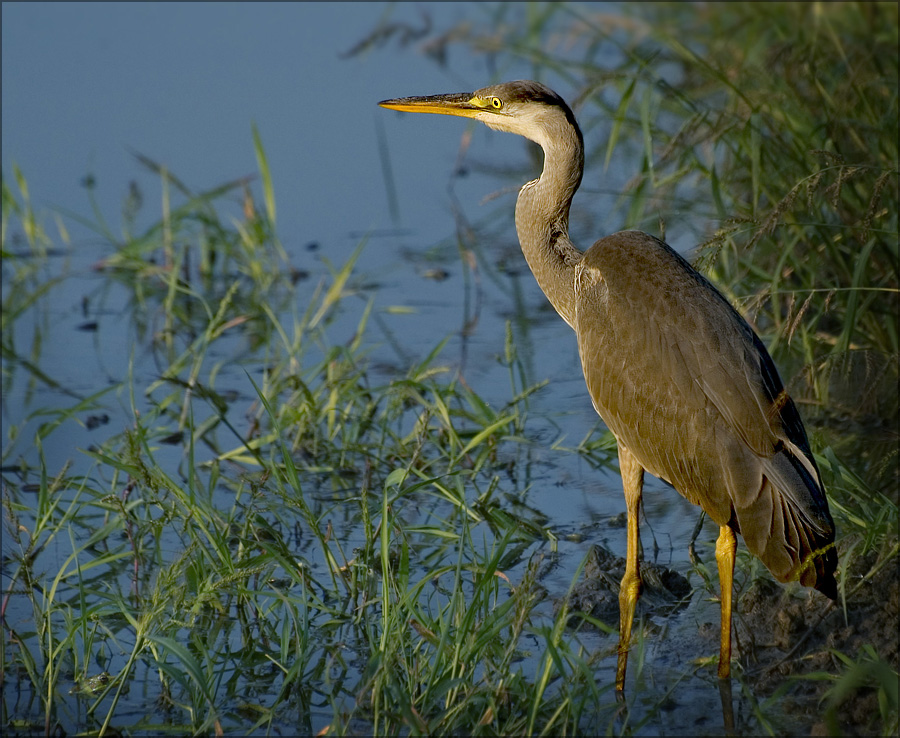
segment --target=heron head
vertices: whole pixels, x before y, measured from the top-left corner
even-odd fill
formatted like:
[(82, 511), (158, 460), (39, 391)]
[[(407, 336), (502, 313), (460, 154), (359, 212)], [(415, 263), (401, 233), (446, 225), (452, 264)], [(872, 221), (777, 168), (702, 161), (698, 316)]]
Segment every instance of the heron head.
[(457, 93), (410, 97), (385, 100), (378, 103), (381, 107), (407, 112), (442, 114), (476, 119), (494, 129), (518, 134), (534, 141), (546, 149), (548, 144), (570, 136), (573, 129), (580, 141), (581, 133), (571, 110), (561, 97), (543, 84), (529, 80), (520, 80), (485, 87), (472, 93)]

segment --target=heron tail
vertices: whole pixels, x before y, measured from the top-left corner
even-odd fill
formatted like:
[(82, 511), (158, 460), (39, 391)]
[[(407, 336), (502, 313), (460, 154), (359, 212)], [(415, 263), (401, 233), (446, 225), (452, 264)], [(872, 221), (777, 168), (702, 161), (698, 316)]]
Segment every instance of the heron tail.
[(792, 443), (784, 441), (773, 456), (763, 462), (764, 474), (761, 489), (755, 500), (735, 510), (735, 517), (748, 548), (759, 557), (774, 576), (781, 582), (798, 581), (805, 586), (815, 588), (833, 600), (837, 598), (837, 584), (834, 576), (837, 566), (837, 553), (835, 547), (835, 530), (818, 472), (813, 459)]

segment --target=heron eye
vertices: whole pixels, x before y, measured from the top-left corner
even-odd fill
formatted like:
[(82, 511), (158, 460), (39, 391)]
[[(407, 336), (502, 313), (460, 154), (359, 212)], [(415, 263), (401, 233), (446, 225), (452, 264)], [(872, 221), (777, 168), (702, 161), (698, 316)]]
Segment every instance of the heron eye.
[(500, 98), (496, 97), (491, 97), (491, 104), (494, 109), (498, 110), (502, 108), (503, 104)]

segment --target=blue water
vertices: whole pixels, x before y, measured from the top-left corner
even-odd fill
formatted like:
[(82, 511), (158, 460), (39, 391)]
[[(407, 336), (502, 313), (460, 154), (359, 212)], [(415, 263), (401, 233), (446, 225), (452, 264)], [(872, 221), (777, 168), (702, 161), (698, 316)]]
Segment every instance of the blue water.
[[(83, 180), (92, 176), (97, 204), (114, 235), (122, 235), (122, 204), (133, 180), (144, 197), (135, 232), (159, 219), (162, 193), (158, 176), (137, 164), (135, 151), (165, 166), (196, 192), (257, 171), (250, 129), (256, 124), (267, 152), (277, 203), (277, 230), (294, 266), (311, 272), (310, 289), (324, 272), (322, 257), (340, 266), (363, 238), (369, 239), (357, 268), (376, 287), (378, 308), (413, 307), (412, 315), (391, 315), (390, 328), (403, 349), (403, 358), (387, 347), (382, 356), (386, 363), (422, 357), (446, 334), (459, 332), (466, 319), (464, 285), (456, 247), (450, 244), (440, 266), (450, 274), (444, 282), (425, 279), (423, 253), (454, 242), (456, 206), (471, 224), (501, 219), (495, 243), (481, 244), (486, 253), (519, 269), (499, 285), (484, 279), (481, 318), (464, 345), (455, 339), (444, 354), (464, 370), (468, 382), (484, 397), (509, 394), (508, 372), (499, 363), (506, 319), (512, 320), (531, 383), (550, 378), (552, 385), (534, 399), (565, 417), (565, 433), (574, 446), (597, 421), (586, 398), (573, 334), (548, 307), (520, 256), (511, 219), (517, 186), (536, 173), (526, 141), (449, 118), (406, 116), (377, 108), (377, 100), (400, 95), (474, 89), (495, 80), (482, 57), (452, 48), (444, 66), (431, 60), (403, 34), (465, 22), (489, 23), (489, 12), (479, 3), (407, 5), (349, 4), (24, 4), (3, 4), (2, 156), (4, 176), (9, 182), (14, 163), (25, 173), (32, 199), (57, 244), (56, 219), (65, 226), (69, 248), (52, 263), (71, 276), (43, 313), (32, 317), (42, 329), (41, 366), (64, 390), (42, 388), (26, 399), (21, 382), (4, 399), (4, 420), (18, 422), (33, 409), (72, 401), (67, 390), (83, 397), (124, 380), (130, 364), (145, 370), (147, 383), (157, 376), (124, 313), (126, 297), (91, 267), (111, 253), (108, 243), (69, 215), (94, 220)], [(46, 451), (53, 465), (61, 465), (84, 446), (84, 429), (64, 423)], [(91, 439), (120, 432), (130, 415), (130, 399), (114, 391), (103, 399), (116, 413)], [(379, 24), (391, 30), (383, 44), (346, 57)], [(522, 169), (520, 180), (482, 175), (493, 162)], [(335, 329), (334, 343), (355, 331), (358, 315), (349, 315)], [(527, 77), (532, 71), (526, 64), (502, 70), (503, 78)], [(34, 324), (20, 320), (16, 344), (26, 345)], [(466, 177), (453, 176), (464, 140)], [(89, 319), (98, 321), (97, 332), (78, 330)], [(22, 443), (15, 450), (33, 462), (35, 455)], [(484, 204), (483, 199), (500, 191), (506, 193)], [(397, 188), (392, 204), (387, 181)], [(373, 328), (373, 341), (387, 343)]]

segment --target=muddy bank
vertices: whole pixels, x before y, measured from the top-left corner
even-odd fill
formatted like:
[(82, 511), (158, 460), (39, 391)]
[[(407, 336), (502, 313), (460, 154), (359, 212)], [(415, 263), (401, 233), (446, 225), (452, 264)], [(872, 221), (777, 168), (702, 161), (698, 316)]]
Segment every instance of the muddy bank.
[[(788, 679), (816, 674), (845, 675), (843, 694), (825, 699), (827, 691), (836, 684), (834, 680), (796, 679), (786, 699), (785, 707), (794, 714), (806, 716), (812, 735), (838, 734), (856, 736), (881, 735), (885, 729), (881, 711), (885, 706), (891, 715), (891, 705), (881, 706), (877, 685), (884, 684), (897, 700), (896, 672), (900, 667), (900, 576), (897, 559), (879, 563), (873, 556), (851, 561), (846, 579), (838, 582), (843, 591), (835, 604), (815, 591), (783, 587), (769, 580), (757, 580), (738, 600), (739, 615), (735, 619), (735, 632), (745, 676), (760, 697), (768, 696)], [(835, 651), (856, 662), (857, 667), (848, 667)], [(879, 660), (886, 663), (895, 673), (893, 677)], [(892, 711), (894, 724), (897, 709), (895, 700)]]
[[(874, 556), (852, 560), (835, 604), (818, 592), (795, 585), (783, 586), (764, 576), (735, 594), (733, 658), (738, 661), (733, 670), (761, 701), (780, 690), (779, 711), (811, 735), (879, 736), (896, 723), (897, 704), (884, 699), (888, 693), (897, 699), (896, 673), (900, 666), (900, 571), (896, 559), (879, 563)], [(568, 601), (571, 611), (587, 613), (615, 627), (618, 622), (618, 586), (624, 571), (624, 559), (596, 545), (590, 552), (582, 581), (573, 589)], [(643, 591), (637, 610), (656, 619), (669, 617), (685, 608), (696, 593), (683, 576), (664, 567), (642, 562)], [(699, 629), (697, 654), (718, 652), (719, 629), (716, 623)], [(580, 617), (573, 617), (571, 625), (585, 625)], [(837, 653), (856, 663), (849, 667)]]

